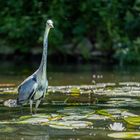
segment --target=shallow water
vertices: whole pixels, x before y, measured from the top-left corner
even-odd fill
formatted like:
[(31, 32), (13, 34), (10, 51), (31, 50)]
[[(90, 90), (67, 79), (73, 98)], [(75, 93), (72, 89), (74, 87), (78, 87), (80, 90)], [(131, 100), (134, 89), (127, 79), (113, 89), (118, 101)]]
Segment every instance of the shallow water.
[[(94, 104), (85, 105), (85, 104), (76, 105), (74, 104), (65, 104), (61, 105), (53, 104), (48, 104), (45, 102), (40, 106), (39, 111), (40, 116), (33, 116), (29, 115), (29, 107), (25, 106), (21, 112), (20, 108), (8, 108), (3, 105), (3, 101), (12, 98), (16, 98), (16, 94), (1, 94), (0, 99), (0, 140), (39, 140), (37, 139), (44, 140), (91, 140), (89, 139), (99, 140), (103, 139), (108, 140), (113, 140), (114, 138), (107, 136), (115, 132), (120, 133), (116, 130), (110, 130), (110, 124), (113, 124), (115, 122), (122, 123), (124, 128), (123, 132), (139, 132), (140, 126), (140, 109), (139, 111), (140, 103), (140, 99), (139, 92), (140, 86), (139, 81), (140, 83), (139, 67), (126, 67), (122, 68), (114, 66), (111, 67), (91, 65), (79, 65), (75, 66), (71, 65), (67, 66), (53, 66), (49, 65), (48, 74), (49, 85), (53, 86), (72, 85), (89, 85), (105, 83), (113, 83), (117, 84), (105, 89), (102, 86), (96, 90), (98, 94), (99, 90), (103, 93), (105, 92), (108, 94), (116, 93), (113, 96), (97, 97), (98, 101)], [(9, 91), (14, 89), (9, 89), (9, 86), (4, 84), (12, 84), (17, 85), (26, 77), (32, 73), (36, 66), (19, 66), (18, 68), (11, 64), (3, 64), (0, 68), (0, 73), (1, 93), (3, 93), (3, 89)], [(44, 125), (42, 121), (49, 117), (51, 116), (51, 120), (50, 120)], [(22, 121), (21, 116), (27, 116), (31, 118), (24, 119), (24, 124)], [(41, 118), (41, 122), (35, 123)], [(32, 119), (37, 117), (37, 120)], [(123, 82), (124, 85), (119, 84)], [(130, 96), (135, 94), (137, 96)], [(119, 95), (121, 92), (121, 96)]]

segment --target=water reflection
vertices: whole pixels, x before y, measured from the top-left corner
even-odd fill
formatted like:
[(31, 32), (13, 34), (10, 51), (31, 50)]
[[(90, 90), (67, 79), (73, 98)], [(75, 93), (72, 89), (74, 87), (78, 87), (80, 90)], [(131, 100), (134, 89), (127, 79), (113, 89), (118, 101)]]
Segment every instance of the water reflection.
[[(91, 84), (103, 82), (107, 83), (112, 82), (116, 83), (119, 82), (130, 82), (128, 81), (135, 82), (140, 82), (140, 74), (139, 76), (140, 67), (138, 66), (126, 66), (122, 68), (117, 66), (110, 65), (109, 67), (107, 66), (99, 65), (93, 64), (95, 65), (90, 64), (70, 65), (55, 65), (57, 64), (50, 65), (49, 63), (48, 68), (48, 74), (49, 84), (52, 85), (74, 85)], [(13, 63), (1, 63), (0, 72), (0, 83), (14, 83), (17, 85), (22, 81), (28, 76), (34, 72), (38, 66), (36, 63), (32, 64), (17, 65)]]

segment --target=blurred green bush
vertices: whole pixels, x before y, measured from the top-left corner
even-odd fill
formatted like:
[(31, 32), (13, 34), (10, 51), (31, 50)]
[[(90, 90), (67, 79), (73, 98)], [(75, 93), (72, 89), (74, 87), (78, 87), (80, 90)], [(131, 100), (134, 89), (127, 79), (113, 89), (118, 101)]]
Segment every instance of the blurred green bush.
[[(97, 0), (99, 1), (91, 0), (45, 0), (47, 1), (39, 0), (0, 0), (0, 10), (1, 8), (0, 17), (0, 41), (14, 50), (18, 50), (25, 53), (29, 52), (33, 49), (42, 46), (43, 35), (46, 19), (51, 18), (54, 22), (55, 29), (50, 33), (49, 42), (50, 46), (49, 51), (49, 55), (58, 53), (63, 55), (65, 57), (68, 55), (76, 55), (81, 56), (82, 59), (90, 60), (95, 56), (101, 57), (104, 56), (110, 59), (116, 60), (121, 64), (125, 63), (140, 62), (140, 25), (139, 27), (140, 19), (140, 0)], [(96, 54), (100, 54), (99, 56)]]

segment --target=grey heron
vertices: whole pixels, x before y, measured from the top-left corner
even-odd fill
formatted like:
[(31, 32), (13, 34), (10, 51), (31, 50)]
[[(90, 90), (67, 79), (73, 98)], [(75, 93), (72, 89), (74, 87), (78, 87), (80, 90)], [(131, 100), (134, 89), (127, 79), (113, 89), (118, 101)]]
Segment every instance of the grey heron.
[(26, 103), (29, 103), (30, 105), (30, 111), (32, 115), (33, 102), (35, 102), (35, 112), (36, 114), (39, 105), (41, 101), (45, 96), (45, 94), (47, 90), (48, 86), (48, 82), (46, 74), (47, 60), (48, 41), (48, 35), (51, 27), (52, 28), (53, 28), (53, 24), (52, 20), (47, 20), (46, 25), (44, 36), (43, 45), (43, 50), (42, 59), (39, 67), (32, 75), (27, 78), (19, 85), (18, 90), (18, 94), (17, 103), (18, 105), (22, 105)]

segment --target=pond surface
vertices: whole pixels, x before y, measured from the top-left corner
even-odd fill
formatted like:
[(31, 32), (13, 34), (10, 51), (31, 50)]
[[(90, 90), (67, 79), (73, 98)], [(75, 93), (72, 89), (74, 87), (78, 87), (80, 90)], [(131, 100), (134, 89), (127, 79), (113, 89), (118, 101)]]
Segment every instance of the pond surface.
[[(101, 85), (100, 88), (97, 88), (95, 93), (96, 95), (100, 91), (99, 95), (104, 97), (97, 96), (97, 100), (95, 103), (91, 104), (82, 104), (78, 104), (74, 103), (70, 104), (65, 103), (60, 105), (51, 103), (44, 102), (39, 109), (39, 114), (31, 116), (29, 113), (29, 106), (25, 106), (22, 111), (18, 107), (14, 108), (4, 107), (3, 102), (8, 99), (16, 98), (16, 94), (10, 94), (10, 91), (14, 89), (21, 82), (38, 67), (35, 65), (20, 66), (16, 67), (16, 64), (1, 64), (0, 71), (0, 136), (0, 140), (68, 140), (102, 140), (100, 139), (109, 140), (120, 139), (125, 138), (127, 139), (132, 138), (136, 138), (140, 139), (140, 95), (140, 77), (139, 70), (140, 72), (140, 67), (126, 67), (122, 68), (115, 66), (105, 67), (107, 66), (88, 65), (84, 65), (54, 66), (48, 65), (48, 78), (50, 86), (65, 86), (70, 85), (77, 86), (71, 89), (77, 92), (77, 88), (79, 92), (79, 85), (86, 85), (86, 87), (93, 85)], [(9, 92), (8, 94), (4, 94), (3, 90)], [(105, 88), (102, 83), (109, 86)], [(77, 94), (72, 96), (77, 99)]]

